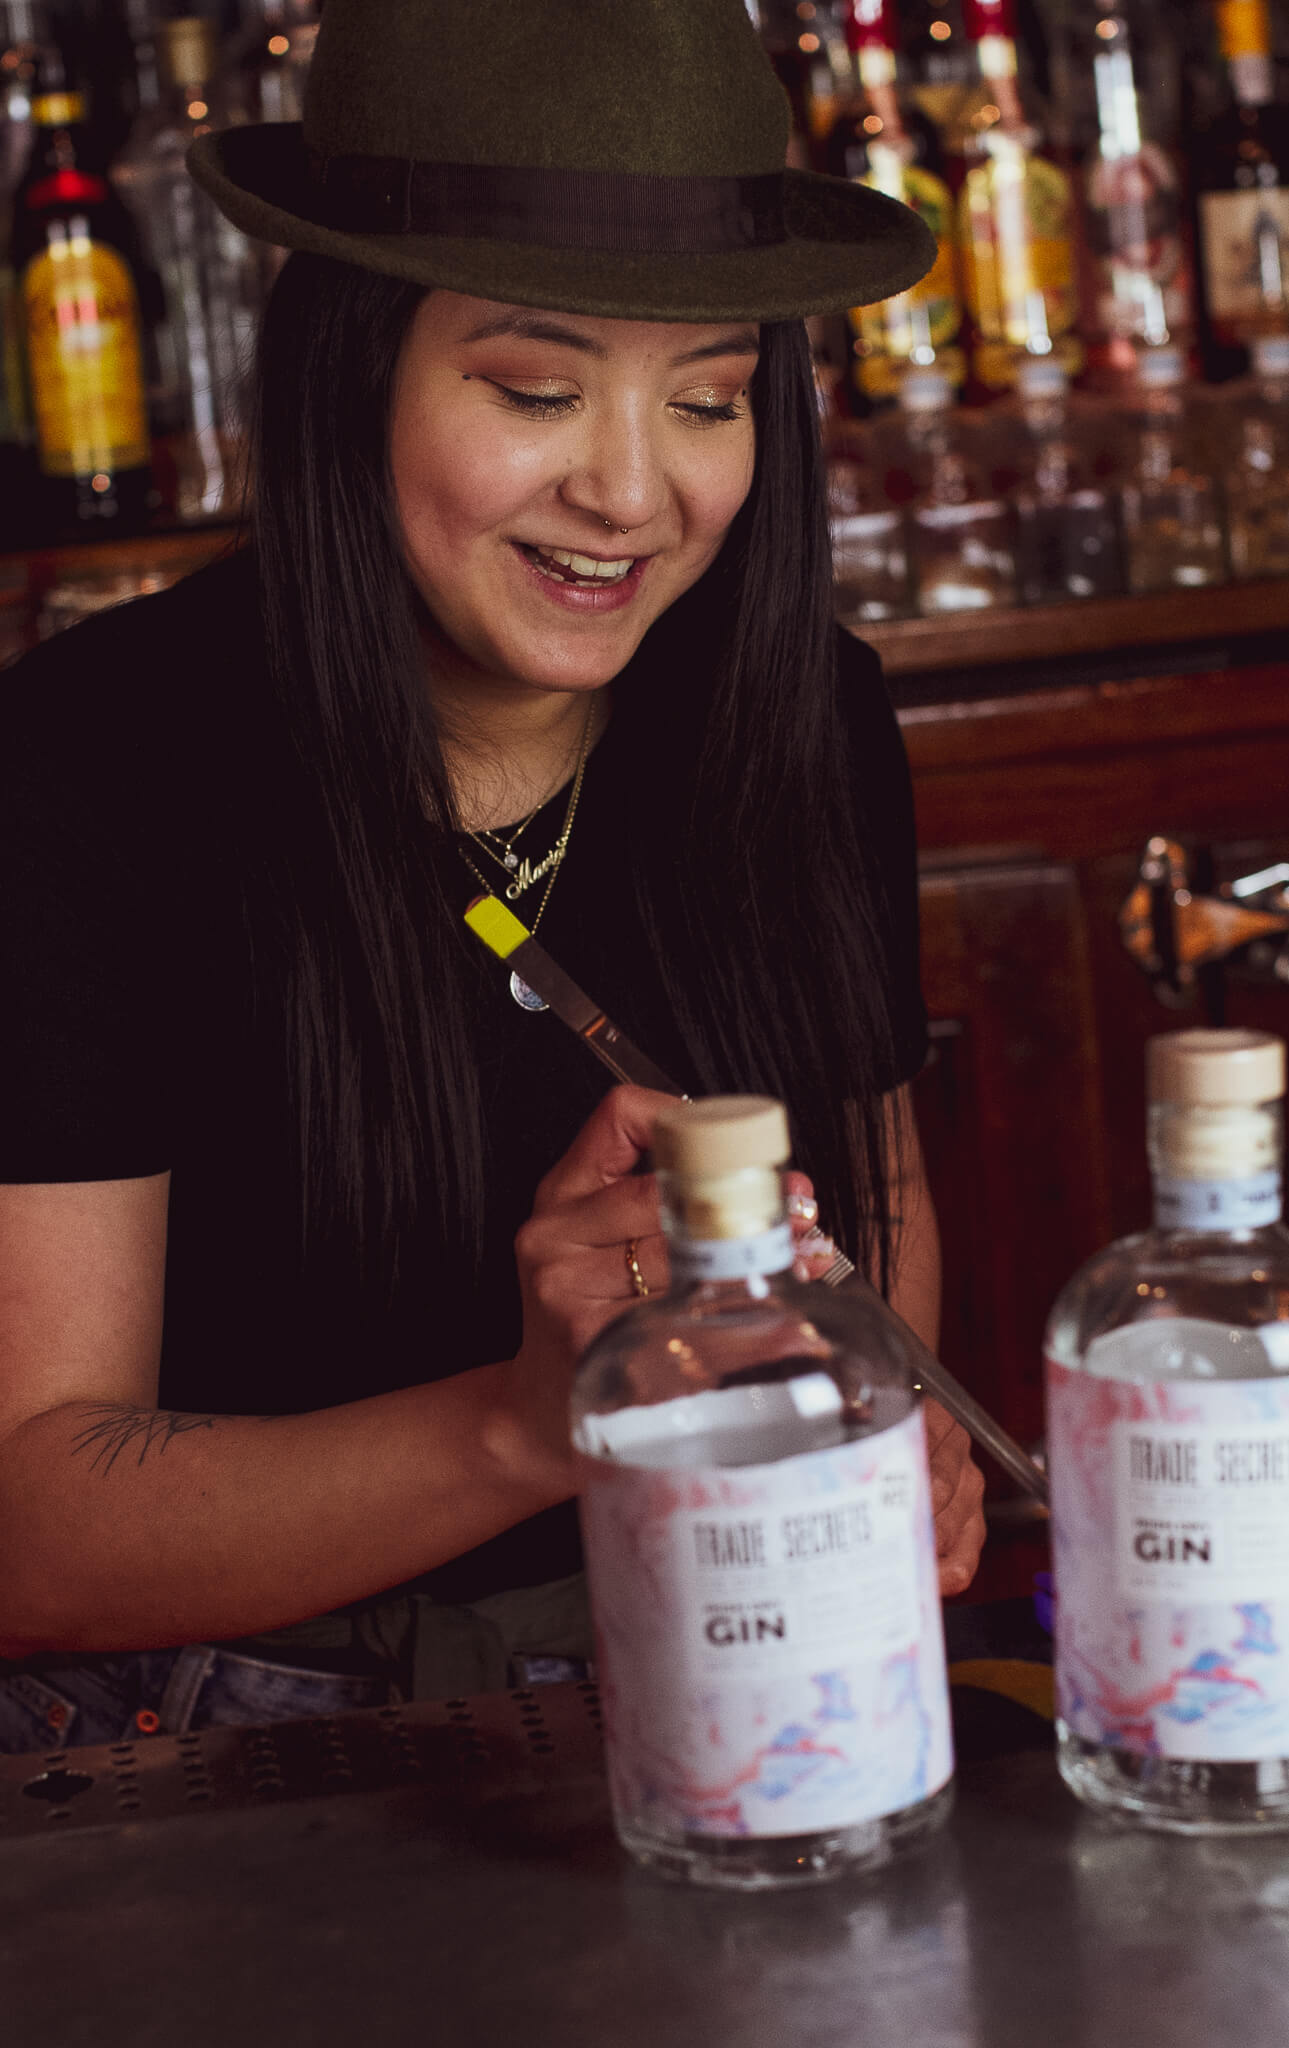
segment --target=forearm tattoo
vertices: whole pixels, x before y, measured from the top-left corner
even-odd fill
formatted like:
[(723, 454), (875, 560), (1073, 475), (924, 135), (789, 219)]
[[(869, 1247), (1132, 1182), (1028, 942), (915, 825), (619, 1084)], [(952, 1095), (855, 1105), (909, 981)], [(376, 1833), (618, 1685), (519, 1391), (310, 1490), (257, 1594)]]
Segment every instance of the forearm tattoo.
[(73, 1455), (89, 1452), (91, 1468), (107, 1474), (123, 1452), (135, 1453), (134, 1462), (141, 1467), (150, 1451), (162, 1454), (176, 1437), (193, 1430), (214, 1428), (215, 1416), (133, 1408), (107, 1403), (88, 1405), (83, 1411), (84, 1423), (72, 1440)]

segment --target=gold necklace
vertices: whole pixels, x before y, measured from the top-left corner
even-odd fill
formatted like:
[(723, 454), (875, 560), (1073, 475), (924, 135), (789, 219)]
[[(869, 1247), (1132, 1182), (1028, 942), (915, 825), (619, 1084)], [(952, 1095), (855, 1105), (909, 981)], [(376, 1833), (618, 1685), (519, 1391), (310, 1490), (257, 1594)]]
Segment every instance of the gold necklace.
[[(535, 862), (514, 852), (514, 847), (550, 799), (544, 797), (506, 839), (488, 827), (469, 831), (469, 836), (481, 852), (505, 870), (508, 878), (504, 893), (508, 902), (515, 903), (533, 885), (554, 872), (563, 856), (560, 838), (545, 857)], [(592, 698), (575, 758), (579, 764), (585, 759), (590, 724), (593, 720), (594, 700)]]
[[(595, 703), (592, 697), (585, 720), (574, 779), (561, 831), (550, 854), (532, 873), (530, 880), (546, 875), (546, 884), (529, 932), (535, 935), (547, 905), (566, 852), (577, 808), (590, 749), (590, 739)], [(510, 974), (510, 992), (517, 1005), (530, 1013), (546, 1010), (548, 1005), (516, 972)], [(468, 870), (488, 894), (495, 893), (463, 848), (457, 847)], [(506, 888), (507, 897), (521, 894), (530, 882), (524, 881), (521, 886)], [(471, 831), (467, 836), (480, 845), (479, 835)]]
[[(483, 828), (470, 834), (480, 848), (513, 876), (521, 867), (520, 857), (513, 852), (515, 846), (549, 799), (542, 799), (527, 816), (511, 833), (508, 839), (495, 830)], [(514, 892), (509, 887), (505, 893), (513, 901), (538, 876), (531, 872)], [(499, 854), (494, 850), (497, 846), (502, 850)]]

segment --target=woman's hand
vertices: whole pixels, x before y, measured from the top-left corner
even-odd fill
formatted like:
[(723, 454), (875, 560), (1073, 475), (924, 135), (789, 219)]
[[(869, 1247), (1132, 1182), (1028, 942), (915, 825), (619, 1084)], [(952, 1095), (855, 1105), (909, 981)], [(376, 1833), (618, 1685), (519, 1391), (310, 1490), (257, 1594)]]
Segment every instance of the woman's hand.
[(987, 1532), (982, 1508), (984, 1477), (971, 1456), (970, 1436), (937, 1402), (929, 1398), (923, 1403), (927, 1438), (941, 1595), (945, 1597), (963, 1592), (973, 1579)]
[(604, 1099), (567, 1152), (538, 1186), (531, 1217), (518, 1232), (515, 1249), (523, 1306), (523, 1345), (503, 1378), (507, 1399), (521, 1436), (516, 1452), (573, 1491), (575, 1480), (568, 1421), (570, 1388), (578, 1361), (595, 1336), (636, 1298), (636, 1290), (626, 1257), (630, 1246), (649, 1292), (663, 1292), (668, 1281), (655, 1177), (632, 1172), (651, 1141), (655, 1117), (672, 1098), (637, 1087), (619, 1087)]

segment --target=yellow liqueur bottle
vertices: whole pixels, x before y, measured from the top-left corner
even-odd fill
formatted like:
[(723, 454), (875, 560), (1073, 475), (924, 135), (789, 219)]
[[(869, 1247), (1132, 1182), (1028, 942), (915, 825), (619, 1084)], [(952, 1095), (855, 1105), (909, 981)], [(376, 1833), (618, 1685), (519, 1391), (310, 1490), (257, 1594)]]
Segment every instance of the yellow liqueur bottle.
[(963, 315), (954, 200), (943, 175), (940, 141), (934, 123), (899, 89), (897, 33), (892, 0), (848, 0), (846, 31), (855, 66), (858, 93), (834, 125), (829, 140), (827, 168), (835, 174), (859, 181), (907, 204), (921, 215), (937, 239), (938, 257), (929, 275), (909, 290), (876, 305), (851, 309), (856, 383), (866, 396), (877, 401), (894, 396), (907, 369), (936, 369), (956, 387), (964, 381), (966, 364), (961, 342)]
[(974, 108), (965, 141), (965, 177), (959, 197), (959, 225), (967, 303), (972, 325), (972, 366), (977, 382), (990, 392), (1011, 387), (1026, 356), (1054, 356), (1072, 375), (1082, 364), (1082, 351), (1073, 330), (1077, 309), (1070, 180), (1044, 152), (1044, 128), (1028, 90), (1022, 89), (1012, 0), (967, 0), (963, 16), (989, 96)]
[(35, 131), (28, 165), (14, 198), (13, 258), (34, 414), (42, 494), (41, 523), (48, 531), (82, 532), (109, 527), (120, 530), (143, 521), (149, 507), (149, 451), (139, 307), (131, 261), (133, 239), (127, 218), (90, 156), (83, 96), (67, 89), (57, 56), (45, 56), (32, 106)]

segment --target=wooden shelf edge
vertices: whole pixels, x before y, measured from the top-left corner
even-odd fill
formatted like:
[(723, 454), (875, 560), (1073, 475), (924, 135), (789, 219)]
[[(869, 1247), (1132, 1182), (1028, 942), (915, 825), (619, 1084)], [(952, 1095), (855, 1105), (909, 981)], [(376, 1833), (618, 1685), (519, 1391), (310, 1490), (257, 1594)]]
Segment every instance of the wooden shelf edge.
[(1289, 649), (1286, 660), (1237, 668), (1045, 688), (1039, 685), (1024, 693), (911, 707), (898, 713), (909, 761), (916, 773), (954, 772), (977, 763), (1096, 755), (1144, 748), (1162, 752), (1203, 739), (1282, 737), (1289, 732)]
[(1289, 579), (1025, 608), (953, 613), (939, 617), (888, 621), (849, 628), (878, 651), (889, 676), (1038, 662), (1082, 654), (1112, 655), (1120, 649), (1182, 645), (1289, 629)]

